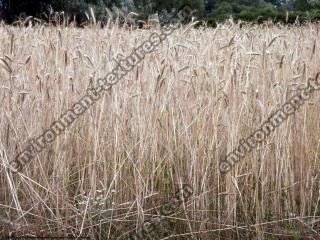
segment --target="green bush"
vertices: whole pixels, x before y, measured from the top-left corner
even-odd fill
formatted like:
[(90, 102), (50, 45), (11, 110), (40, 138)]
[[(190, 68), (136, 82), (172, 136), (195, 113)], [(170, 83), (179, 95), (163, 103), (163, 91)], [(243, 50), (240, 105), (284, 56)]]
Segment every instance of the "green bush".
[(310, 16), (313, 22), (314, 21), (319, 21), (320, 19), (320, 9), (314, 9), (316, 10), (312, 10), (310, 13)]
[(292, 24), (298, 23), (302, 23), (312, 21), (320, 21), (320, 9), (314, 9), (309, 12), (297, 11), (293, 11), (287, 12), (283, 10), (278, 10), (274, 8), (270, 7), (262, 8), (259, 9), (236, 4), (232, 4), (226, 5), (224, 4), (218, 8), (204, 19), (208, 24), (210, 26), (215, 26), (217, 22), (222, 22), (228, 19), (232, 16), (235, 21), (241, 20), (246, 22), (261, 23), (271, 20), (276, 23), (277, 22)]
[(250, 22), (256, 20), (257, 20), (258, 16), (258, 15), (256, 11), (244, 10), (240, 12), (240, 13), (236, 15), (235, 19), (239, 19)]
[(233, 10), (232, 5), (226, 2), (222, 2), (214, 12), (216, 13), (214, 14), (229, 14), (233, 13)]
[(260, 9), (258, 9), (250, 7), (243, 7), (241, 11), (238, 13), (233, 14), (233, 17), (237, 20), (241, 20), (250, 22), (254, 22), (261, 23), (266, 21), (269, 20), (277, 21), (279, 18), (279, 12), (274, 9), (275, 8), (268, 7)]

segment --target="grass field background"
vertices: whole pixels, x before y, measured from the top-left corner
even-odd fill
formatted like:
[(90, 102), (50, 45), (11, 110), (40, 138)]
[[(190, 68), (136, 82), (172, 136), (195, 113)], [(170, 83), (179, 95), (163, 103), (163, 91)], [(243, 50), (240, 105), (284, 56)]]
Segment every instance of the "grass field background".
[(85, 94), (85, 89), (96, 84), (97, 79), (106, 75), (116, 63), (114, 58), (119, 54), (128, 55), (156, 29), (125, 29), (111, 23), (103, 29), (93, 25), (80, 28), (42, 25), (25, 27), (0, 25), (0, 236), (32, 234), (38, 236), (84, 235), (99, 239), (126, 239), (147, 219), (158, 214), (157, 209), (168, 202), (183, 182), (193, 187), (193, 194), (155, 233), (165, 240), (163, 227), (168, 230), (171, 239), (305, 239), (318, 238), (320, 229), (319, 149), (320, 145), (319, 91), (263, 143), (225, 175), (219, 172), (218, 165), (238, 144), (240, 140), (250, 135), (273, 113), (320, 71), (319, 25), (285, 26), (268, 23), (261, 25), (241, 25), (228, 22), (215, 28), (197, 27), (182, 27), (176, 31), (140, 64), (115, 86), (93, 107), (19, 173), (14, 175), (4, 166), (27, 145), (27, 141), (42, 134), (60, 115)]

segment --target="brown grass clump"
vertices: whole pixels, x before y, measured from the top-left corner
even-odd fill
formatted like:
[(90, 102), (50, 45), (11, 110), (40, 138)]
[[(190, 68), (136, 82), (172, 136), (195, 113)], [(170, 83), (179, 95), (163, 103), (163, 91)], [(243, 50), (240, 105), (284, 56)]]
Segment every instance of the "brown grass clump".
[[(234, 149), (242, 138), (248, 137), (265, 120), (320, 70), (319, 29), (313, 23), (302, 26), (261, 25), (261, 26), (226, 23), (215, 28), (181, 28), (172, 35), (110, 91), (97, 104), (26, 167), (22, 173), (11, 175), (5, 165), (22, 150), (30, 139), (36, 137), (83, 95), (86, 88), (105, 75), (115, 66), (115, 57), (119, 54), (127, 55), (151, 34), (153, 30), (128, 30), (113, 25), (103, 28), (88, 26), (81, 28), (37, 25), (24, 27), (1, 25), (0, 32), (0, 236), (16, 235), (51, 236), (89, 236), (93, 239), (126, 239), (147, 219), (158, 214), (159, 205), (165, 204), (183, 182), (193, 186), (193, 196), (178, 209), (156, 232), (160, 239), (311, 239), (319, 239), (320, 224), (320, 190), (319, 186), (320, 148), (319, 91), (262, 144), (224, 176), (219, 172), (218, 165), (228, 152)], [(170, 235), (165, 238), (163, 227)]]

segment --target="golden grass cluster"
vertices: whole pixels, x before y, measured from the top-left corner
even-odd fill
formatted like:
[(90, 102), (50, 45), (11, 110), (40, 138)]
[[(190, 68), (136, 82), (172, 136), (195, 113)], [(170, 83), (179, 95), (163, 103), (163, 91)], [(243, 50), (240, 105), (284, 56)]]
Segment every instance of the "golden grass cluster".
[(83, 28), (51, 26), (32, 26), (24, 27), (0, 25), (0, 236), (16, 235), (51, 236), (89, 236), (93, 239), (127, 239), (145, 220), (158, 214), (159, 207), (168, 202), (181, 183), (192, 185), (194, 195), (163, 223), (170, 235), (165, 238), (161, 227), (155, 231), (161, 239), (286, 239), (314, 237), (319, 240), (320, 205), (320, 157), (320, 92), (318, 92), (263, 143), (225, 175), (219, 172), (218, 165), (238, 144), (240, 140), (250, 135), (275, 111), (320, 71), (320, 27), (313, 23), (302, 26), (260, 25), (241, 25), (230, 22), (214, 28), (192, 28), (182, 27), (176, 31), (140, 64), (114, 87), (83, 116), (18, 174), (14, 175), (5, 167), (27, 144), (29, 140), (42, 134), (62, 113), (83, 96), (87, 87), (95, 84), (97, 79), (106, 75), (116, 64), (115, 57), (119, 54), (128, 55), (155, 30), (129, 30), (111, 24), (103, 28), (88, 26)]

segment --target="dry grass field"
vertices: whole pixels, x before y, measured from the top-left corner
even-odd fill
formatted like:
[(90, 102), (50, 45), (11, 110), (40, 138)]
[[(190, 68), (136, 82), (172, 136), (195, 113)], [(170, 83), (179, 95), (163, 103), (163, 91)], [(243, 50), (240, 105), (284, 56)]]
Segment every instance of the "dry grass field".
[(106, 75), (116, 63), (115, 58), (118, 54), (128, 55), (156, 29), (124, 29), (115, 25), (109, 25), (102, 29), (93, 25), (82, 28), (51, 26), (31, 26), (25, 27), (0, 25), (0, 236), (88, 236), (92, 239), (127, 239), (149, 218), (159, 214), (159, 207), (168, 202), (183, 183), (193, 187), (193, 193), (172, 215), (165, 217), (160, 227), (154, 230), (159, 239), (320, 239), (320, 92), (315, 92), (313, 97), (251, 153), (233, 167), (232, 171), (226, 174), (219, 173), (219, 164), (238, 144), (240, 140), (250, 135), (275, 111), (320, 71), (320, 26), (312, 23), (301, 26), (261, 25), (241, 25), (230, 22), (214, 28), (192, 28), (182, 27), (176, 31), (116, 85), (98, 102), (19, 173), (13, 174), (6, 166), (27, 144), (29, 140), (38, 136), (81, 97), (88, 86), (95, 85), (98, 78)]

